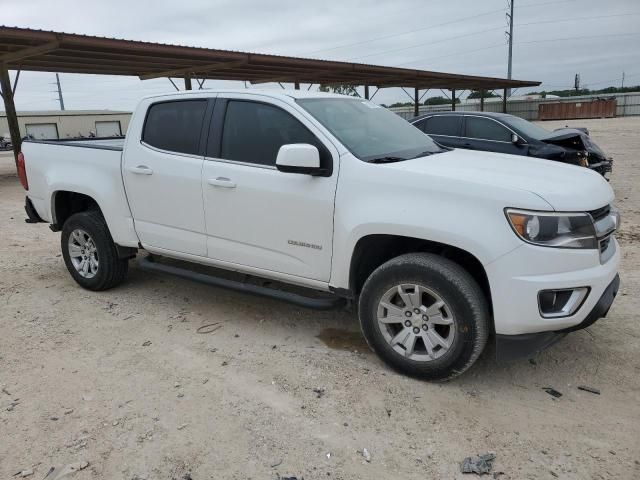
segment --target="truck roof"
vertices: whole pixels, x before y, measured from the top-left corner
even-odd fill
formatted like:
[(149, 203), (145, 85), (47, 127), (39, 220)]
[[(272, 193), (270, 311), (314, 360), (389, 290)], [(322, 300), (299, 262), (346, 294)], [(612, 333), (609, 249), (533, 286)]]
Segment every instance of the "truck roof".
[(162, 94), (156, 94), (145, 96), (144, 99), (155, 98), (183, 96), (207, 96), (207, 94), (230, 93), (243, 93), (263, 95), (288, 101), (291, 99), (306, 98), (356, 98), (348, 96), (333, 93), (313, 91), (289, 89), (265, 89), (251, 88), (247, 89), (241, 88), (239, 89), (213, 89), (191, 90), (176, 92), (169, 92)]

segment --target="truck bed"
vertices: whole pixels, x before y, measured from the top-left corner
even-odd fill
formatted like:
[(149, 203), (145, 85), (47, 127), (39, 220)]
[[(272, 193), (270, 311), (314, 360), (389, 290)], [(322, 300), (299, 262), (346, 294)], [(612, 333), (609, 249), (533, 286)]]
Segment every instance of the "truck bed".
[(64, 139), (58, 140), (54, 139), (50, 140), (24, 140), (27, 142), (49, 144), (87, 148), (113, 150), (118, 151), (122, 151), (124, 146), (125, 136), (120, 137), (91, 138), (71, 139)]

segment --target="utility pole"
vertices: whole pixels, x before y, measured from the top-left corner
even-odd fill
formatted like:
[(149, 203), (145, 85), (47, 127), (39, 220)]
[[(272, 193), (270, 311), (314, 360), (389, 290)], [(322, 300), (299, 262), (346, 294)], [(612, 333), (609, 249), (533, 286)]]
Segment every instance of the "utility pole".
[[(509, 22), (508, 43), (508, 67), (507, 78), (510, 79), (512, 78), (512, 57), (513, 37), (514, 15), (514, 0), (509, 0), (508, 5), (510, 12), (506, 14)], [(511, 94), (511, 89), (507, 89), (507, 95), (510, 96)]]
[(621, 88), (624, 88), (625, 72), (623, 71), (622, 73)]
[(62, 93), (61, 86), (58, 73), (56, 73), (56, 79), (58, 95), (59, 105), (60, 103), (60, 108), (63, 112), (65, 109), (64, 102)]
[(574, 79), (574, 87), (576, 91), (577, 92), (578, 92), (580, 88), (580, 74), (578, 73), (576, 73)]

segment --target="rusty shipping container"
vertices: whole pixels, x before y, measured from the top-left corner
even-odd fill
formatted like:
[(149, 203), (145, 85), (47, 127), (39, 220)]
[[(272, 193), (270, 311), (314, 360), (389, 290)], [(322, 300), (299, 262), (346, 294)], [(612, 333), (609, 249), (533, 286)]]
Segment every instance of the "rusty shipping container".
[(617, 103), (615, 98), (608, 98), (606, 99), (595, 99), (591, 101), (560, 102), (546, 103), (539, 104), (538, 117), (539, 120), (553, 120), (576, 119), (601, 118), (610, 118), (615, 117)]

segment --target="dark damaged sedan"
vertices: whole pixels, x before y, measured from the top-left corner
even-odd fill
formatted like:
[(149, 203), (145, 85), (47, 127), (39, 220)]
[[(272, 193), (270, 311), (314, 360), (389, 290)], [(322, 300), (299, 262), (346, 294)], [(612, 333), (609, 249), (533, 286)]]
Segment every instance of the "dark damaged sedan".
[(562, 128), (551, 132), (522, 118), (506, 114), (486, 112), (444, 112), (428, 114), (414, 118), (410, 122), (430, 136), (440, 144), (451, 147), (504, 153), (542, 158), (587, 167), (596, 171), (608, 179), (612, 166), (612, 161), (590, 138), (587, 129)]

